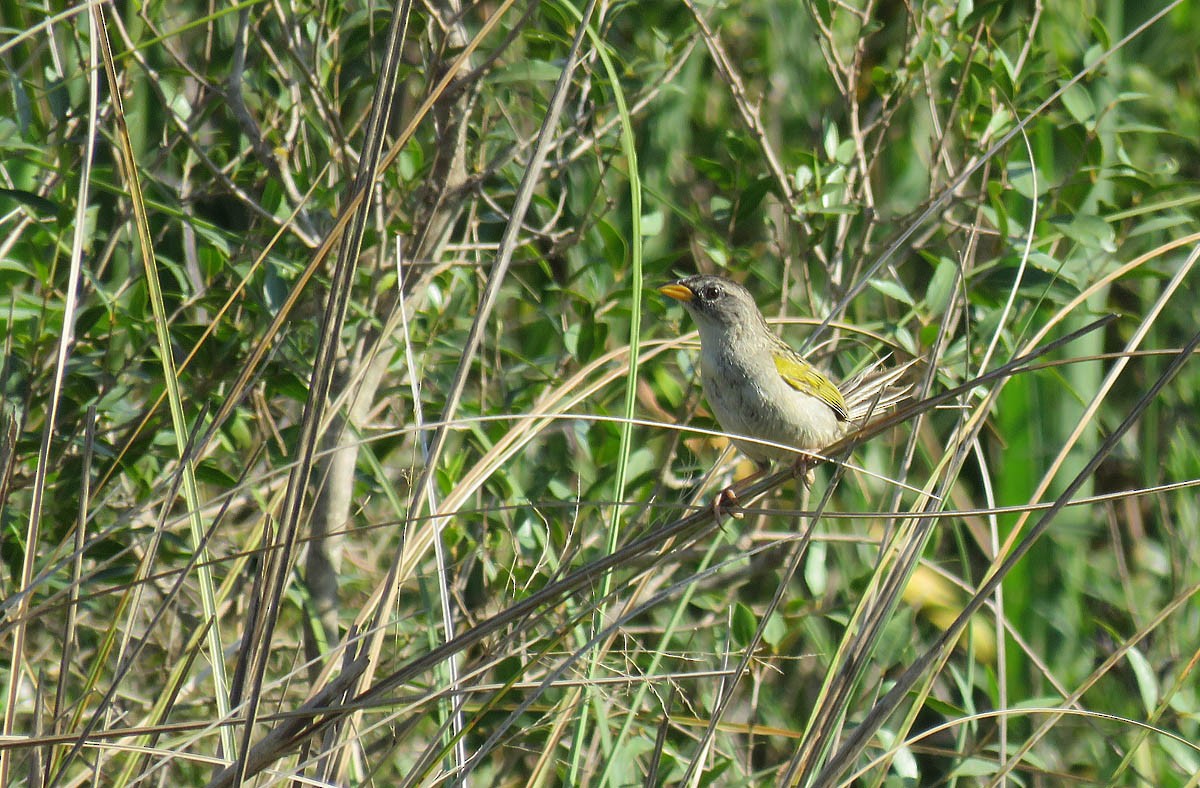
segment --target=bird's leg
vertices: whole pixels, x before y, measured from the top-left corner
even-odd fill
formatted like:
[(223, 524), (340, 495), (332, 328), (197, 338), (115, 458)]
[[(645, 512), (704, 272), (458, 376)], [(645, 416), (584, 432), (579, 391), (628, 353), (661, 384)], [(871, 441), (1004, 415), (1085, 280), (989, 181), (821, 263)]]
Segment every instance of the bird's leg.
[(820, 460), (811, 454), (801, 453), (794, 463), (792, 470), (795, 477), (802, 479), (806, 488), (811, 488), (815, 480), (814, 468)]
[(734, 519), (742, 519), (744, 515), (735, 509), (738, 505), (738, 499), (731, 486), (722, 490), (714, 499), (712, 505), (712, 511), (715, 519), (719, 521), (723, 515), (727, 514)]
[(766, 474), (770, 467), (769, 463), (758, 463), (755, 472), (722, 490), (715, 498), (713, 504), (714, 515), (719, 519), (724, 512), (736, 519), (742, 519), (743, 513), (733, 510), (740, 505), (736, 488), (744, 488), (754, 481)]

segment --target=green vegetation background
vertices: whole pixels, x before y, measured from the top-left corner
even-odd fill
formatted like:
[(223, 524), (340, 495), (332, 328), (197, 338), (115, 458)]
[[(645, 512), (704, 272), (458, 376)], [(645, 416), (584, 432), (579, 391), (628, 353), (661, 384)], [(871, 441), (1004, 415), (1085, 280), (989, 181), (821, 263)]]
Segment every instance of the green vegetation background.
[[(1195, 281), (1200, 203), (1200, 6), (1102, 2), (712, 2), (337, 4), (147, 2), (62, 9), (0, 0), (0, 515), (0, 784), (231, 784), (230, 761), (267, 786), (298, 775), (332, 784), (519, 784), (1196, 785), (1200, 766), (1200, 471)], [(693, 326), (653, 288), (698, 270), (742, 280), (788, 340), (843, 380), (875, 359), (917, 359), (913, 410), (804, 488), (784, 472), (736, 520), (714, 521), (708, 502), (743, 469), (718, 437), (697, 386)], [(1109, 314), (1117, 318), (1017, 368), (1005, 363)]]

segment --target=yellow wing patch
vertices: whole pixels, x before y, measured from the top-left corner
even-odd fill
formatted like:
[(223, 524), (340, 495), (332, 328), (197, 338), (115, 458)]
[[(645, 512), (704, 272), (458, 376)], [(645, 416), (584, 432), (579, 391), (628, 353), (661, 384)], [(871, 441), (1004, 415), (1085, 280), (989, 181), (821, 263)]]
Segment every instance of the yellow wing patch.
[(831, 408), (840, 421), (848, 421), (847, 407), (842, 393), (827, 377), (789, 348), (779, 348), (773, 355), (776, 369), (785, 382), (798, 391), (820, 399)]

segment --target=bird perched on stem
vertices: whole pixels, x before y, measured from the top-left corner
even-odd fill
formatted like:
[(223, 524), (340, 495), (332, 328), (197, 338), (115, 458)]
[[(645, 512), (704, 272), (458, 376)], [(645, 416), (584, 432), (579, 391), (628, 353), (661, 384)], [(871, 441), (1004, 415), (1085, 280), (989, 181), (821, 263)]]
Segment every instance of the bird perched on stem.
[[(701, 379), (705, 396), (722, 429), (729, 433), (734, 444), (760, 467), (759, 475), (766, 470), (770, 460), (796, 460), (796, 473), (808, 475), (815, 458), (810, 454), (833, 444), (854, 429), (870, 414), (892, 406), (906, 397), (910, 388), (892, 386), (909, 365), (904, 365), (876, 374), (861, 374), (840, 388), (772, 332), (747, 288), (720, 276), (698, 275), (682, 279), (659, 288), (660, 293), (681, 302), (697, 324), (701, 342)], [(728, 489), (718, 498), (717, 507), (737, 500)]]

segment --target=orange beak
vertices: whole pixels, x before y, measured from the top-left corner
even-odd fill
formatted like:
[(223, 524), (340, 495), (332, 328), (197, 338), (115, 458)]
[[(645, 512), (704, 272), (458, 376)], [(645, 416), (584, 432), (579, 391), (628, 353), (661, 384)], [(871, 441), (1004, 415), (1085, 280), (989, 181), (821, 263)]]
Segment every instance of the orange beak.
[(668, 297), (685, 303), (694, 300), (695, 294), (687, 287), (678, 283), (672, 283), (659, 288), (658, 292)]

